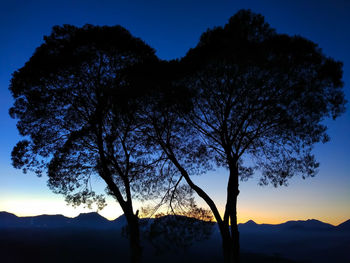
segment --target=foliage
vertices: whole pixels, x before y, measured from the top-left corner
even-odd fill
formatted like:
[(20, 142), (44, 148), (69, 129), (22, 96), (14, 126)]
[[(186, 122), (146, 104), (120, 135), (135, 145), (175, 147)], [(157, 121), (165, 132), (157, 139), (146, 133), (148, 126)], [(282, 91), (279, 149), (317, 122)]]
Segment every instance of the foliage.
[[(237, 198), (239, 194), (239, 179), (245, 180), (252, 176), (258, 168), (262, 174), (260, 184), (286, 185), (292, 176), (300, 175), (304, 178), (315, 175), (319, 166), (312, 152), (313, 146), (320, 142), (324, 143), (329, 140), (324, 123), (325, 119), (330, 117), (334, 119), (344, 112), (345, 106), (342, 78), (342, 63), (325, 56), (315, 43), (299, 36), (290, 36), (276, 33), (264, 20), (263, 16), (255, 14), (248, 10), (241, 10), (223, 27), (217, 27), (204, 33), (196, 47), (190, 50), (186, 56), (178, 62), (176, 70), (178, 74), (171, 79), (171, 89), (187, 89), (186, 95), (182, 97), (186, 102), (184, 111), (182, 105), (168, 108), (160, 113), (153, 122), (155, 135), (151, 136), (164, 152), (188, 184), (209, 206), (218, 224), (222, 238), (225, 262), (239, 262), (239, 234), (237, 226)], [(205, 172), (214, 164), (228, 168), (227, 198), (223, 217), (212, 198), (192, 180), (194, 163), (198, 163)], [(192, 162), (193, 157), (198, 157), (199, 161)]]
[[(325, 56), (315, 43), (299, 36), (290, 36), (276, 33), (264, 20), (262, 16), (243, 10), (232, 17), (226, 26), (212, 29), (203, 34), (196, 48), (189, 51), (183, 62), (189, 65), (192, 72), (183, 82), (198, 93), (194, 98), (194, 110), (189, 118), (192, 123), (204, 136), (206, 144), (216, 152), (216, 160), (218, 164), (228, 167), (231, 160), (239, 161), (240, 176), (245, 177), (253, 174), (253, 169), (260, 169), (262, 174), (261, 184), (271, 182), (274, 186), (286, 184), (289, 178), (297, 174), (304, 176), (314, 176), (318, 165), (311, 151), (314, 144), (320, 142), (327, 142), (329, 138), (323, 120), (328, 117), (337, 118), (344, 110), (345, 101), (342, 86), (342, 63)], [(244, 155), (256, 165), (245, 167), (243, 161)]]
[(99, 175), (107, 182), (108, 188), (107, 192), (113, 194), (121, 202), (130, 202), (133, 186), (154, 171), (157, 156), (151, 147), (146, 147), (143, 143), (137, 115), (139, 99), (128, 92), (128, 84), (125, 80), (128, 68), (143, 61), (155, 59), (154, 51), (139, 39), (132, 37), (129, 32), (120, 26), (110, 27), (100, 27), (87, 25), (82, 28), (67, 25), (54, 27), (51, 35), (45, 38), (45, 43), (40, 46), (25, 66), (13, 74), (10, 89), (15, 99), (14, 105), (10, 110), (11, 116), (19, 120), (17, 126), (20, 133), (27, 138), (18, 143), (12, 153), (13, 166), (36, 172), (39, 176), (45, 171), (49, 177), (48, 185), (54, 192), (66, 195), (66, 200), (76, 205), (89, 201), (103, 201), (102, 197), (93, 193), (90, 184), (93, 176)]
[[(99, 208), (105, 206), (103, 196), (93, 193), (90, 183), (94, 176), (100, 176), (107, 184), (107, 192), (116, 198), (128, 218), (130, 237), (139, 237), (138, 212), (134, 214), (132, 201), (135, 197), (142, 200), (158, 198), (164, 194), (154, 211), (164, 204), (169, 204), (169, 212), (191, 217), (174, 216), (158, 217), (149, 234), (163, 243), (172, 224), (177, 230), (171, 242), (186, 245), (198, 229), (198, 221), (192, 218), (211, 219), (211, 213), (194, 206), (192, 194), (196, 193), (207, 203), (217, 222), (222, 236), (225, 262), (237, 261), (239, 252), (239, 234), (237, 226), (237, 198), (239, 194), (239, 179), (246, 180), (259, 170), (261, 174), (260, 184), (286, 185), (292, 176), (300, 175), (304, 178), (315, 175), (319, 165), (312, 153), (315, 144), (329, 140), (324, 119), (335, 119), (345, 111), (342, 77), (342, 63), (326, 56), (316, 44), (302, 37), (279, 34), (265, 22), (264, 17), (242, 9), (224, 26), (208, 30), (201, 37), (197, 46), (189, 51), (183, 59), (169, 62), (158, 60), (150, 47), (121, 27), (98, 27), (87, 25), (82, 28), (71, 26), (56, 27), (25, 65), (13, 74), (10, 87), (15, 102), (10, 111), (12, 117), (18, 119), (17, 127), (24, 139), (15, 146), (12, 155), (13, 166), (39, 174), (47, 173), (49, 187), (55, 192), (65, 195), (67, 201), (77, 205), (83, 203), (90, 205), (96, 202)], [(205, 173), (215, 166), (228, 168), (227, 200), (223, 217), (210, 196), (192, 180), (192, 176)]]
[(209, 239), (212, 234), (214, 223), (212, 214), (210, 210), (205, 209), (198, 207), (193, 200), (187, 205), (185, 209), (182, 207), (176, 211), (172, 210), (165, 213), (160, 213), (156, 214), (154, 219), (146, 220), (142, 228), (146, 239), (151, 243), (158, 253), (162, 253), (170, 251), (186, 250), (196, 242)]

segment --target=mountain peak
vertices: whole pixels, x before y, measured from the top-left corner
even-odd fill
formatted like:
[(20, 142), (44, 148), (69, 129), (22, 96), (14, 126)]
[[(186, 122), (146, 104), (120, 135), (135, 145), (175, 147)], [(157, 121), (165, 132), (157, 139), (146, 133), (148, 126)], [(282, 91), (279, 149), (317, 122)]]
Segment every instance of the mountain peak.
[(326, 230), (330, 230), (334, 228), (334, 226), (330, 224), (314, 219), (309, 219), (305, 220), (290, 221), (280, 224), (280, 226), (281, 226), (291, 230), (308, 230), (313, 231), (322, 230), (322, 231)]
[(306, 222), (313, 223), (324, 223), (316, 219), (307, 219)]
[(0, 211), (0, 216), (3, 217), (11, 217), (16, 218), (17, 216), (11, 213), (4, 211)]
[(84, 222), (108, 222), (110, 221), (96, 212), (90, 212), (88, 213), (81, 213), (76, 217), (74, 219), (75, 221)]
[(75, 218), (98, 218), (102, 217), (101, 215), (96, 212), (89, 212), (87, 213), (81, 213)]
[(243, 224), (248, 225), (256, 225), (258, 224), (254, 221), (252, 220), (250, 220), (245, 223)]

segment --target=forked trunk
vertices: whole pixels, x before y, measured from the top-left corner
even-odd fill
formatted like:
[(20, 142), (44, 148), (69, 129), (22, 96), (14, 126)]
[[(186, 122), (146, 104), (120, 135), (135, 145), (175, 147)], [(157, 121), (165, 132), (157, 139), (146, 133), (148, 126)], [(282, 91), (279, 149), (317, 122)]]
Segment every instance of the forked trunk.
[(239, 234), (238, 229), (234, 230), (233, 226), (225, 225), (220, 230), (220, 232), (222, 240), (222, 245), (224, 261), (226, 263), (239, 263), (239, 249), (240, 251), (239, 244)]
[[(225, 263), (239, 263), (239, 253), (240, 249), (239, 244), (239, 233), (237, 225), (237, 198), (239, 193), (238, 186), (239, 188), (238, 179), (238, 168), (237, 161), (230, 165), (230, 176), (228, 186), (228, 197), (227, 201), (225, 215), (226, 213), (226, 220), (222, 220), (219, 212), (215, 204), (211, 198), (198, 186), (192, 181), (189, 175), (185, 169), (181, 166), (173, 154), (169, 154), (169, 158), (175, 165), (179, 170), (181, 174), (189, 185), (208, 205), (213, 213), (214, 216), (217, 221), (222, 239), (223, 253)], [(229, 221), (231, 221), (231, 227), (230, 229)], [(164, 148), (168, 150), (170, 149)]]
[(230, 263), (234, 262), (233, 259), (233, 246), (232, 239), (230, 235), (229, 225), (228, 227), (228, 225), (224, 227), (223, 231), (219, 232), (221, 233), (222, 241), (222, 245), (223, 253), (224, 263)]

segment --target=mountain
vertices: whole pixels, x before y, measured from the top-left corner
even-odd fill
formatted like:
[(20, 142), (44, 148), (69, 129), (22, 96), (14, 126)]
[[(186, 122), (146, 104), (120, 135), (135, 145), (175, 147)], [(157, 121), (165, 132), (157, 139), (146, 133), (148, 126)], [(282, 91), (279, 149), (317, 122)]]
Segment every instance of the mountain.
[(244, 232), (263, 232), (280, 231), (278, 232), (285, 231), (295, 231), (293, 232), (304, 231), (333, 231), (337, 229), (341, 229), (346, 230), (350, 228), (350, 220), (336, 227), (330, 224), (322, 222), (318, 220), (312, 219), (307, 219), (309, 220), (288, 221), (284, 223), (278, 224), (258, 224), (251, 220), (250, 220), (245, 223), (238, 225), (240, 230)]
[(71, 219), (69, 223), (71, 227), (86, 228), (97, 228), (101, 229), (106, 228), (112, 228), (112, 226), (111, 221), (108, 220), (97, 213), (96, 212), (92, 212), (90, 213), (84, 213), (80, 214), (76, 217)]
[(126, 224), (126, 220), (123, 219), (124, 215), (112, 221), (110, 221), (95, 212), (89, 213), (83, 213), (74, 218), (66, 217), (62, 215), (43, 215), (27, 217), (17, 217), (17, 216), (7, 212), (0, 212), (0, 229), (9, 228), (81, 228), (104, 229), (117, 229), (122, 227)]
[[(79, 254), (79, 251), (85, 251), (87, 247), (92, 251), (97, 251), (92, 258), (97, 262), (106, 262), (115, 257), (115, 252), (118, 248), (118, 259), (121, 254), (126, 258), (120, 262), (127, 261), (128, 243), (123, 237), (120, 230), (127, 223), (124, 215), (110, 221), (96, 213), (81, 214), (74, 218), (67, 217), (60, 215), (45, 215), (29, 217), (18, 217), (8, 212), (0, 212), (0, 254), (6, 257), (1, 257), (1, 262), (84, 262), (80, 259), (85, 256), (86, 261), (91, 262), (91, 255), (86, 253)], [(239, 225), (240, 234), (240, 244), (242, 253), (254, 253), (268, 255), (276, 258), (264, 261), (252, 260), (247, 262), (288, 262), (277, 260), (281, 257), (299, 262), (320, 263), (339, 263), (350, 262), (350, 257), (348, 244), (350, 244), (350, 220), (335, 226), (313, 219), (308, 220), (290, 221), (280, 224), (258, 224), (251, 220)], [(208, 239), (196, 242), (190, 249), (197, 258), (204, 258), (211, 262), (219, 262), (215, 260), (221, 255), (221, 238), (217, 224)], [(171, 233), (165, 223), (165, 228), (160, 228), (165, 234), (161, 240), (169, 241), (165, 245), (172, 245), (173, 239), (166, 240)], [(154, 247), (145, 240), (145, 257), (151, 257), (151, 252)], [(154, 219), (140, 219), (141, 228), (146, 229)], [(33, 261), (38, 256), (37, 247), (45, 247), (40, 261)], [(167, 257), (162, 258), (157, 254), (159, 262), (170, 262)], [(182, 261), (182, 256), (179, 252), (177, 262)], [(184, 228), (180, 225), (180, 237), (187, 224)], [(53, 254), (56, 261), (51, 261)], [(153, 259), (144, 262), (155, 262)], [(193, 233), (198, 233), (196, 228)], [(174, 254), (170, 258), (175, 259)]]
[(70, 219), (62, 215), (38, 215), (40, 216), (25, 217), (21, 217), (17, 218), (19, 219), (18, 223), (23, 225), (23, 227), (29, 227), (50, 228), (55, 228), (64, 227), (68, 224)]
[(120, 216), (112, 221), (114, 227), (120, 227), (120, 228), (126, 225), (127, 223), (126, 217), (124, 214)]
[(250, 220), (245, 223), (238, 224), (239, 231), (248, 232), (264, 231), (265, 229), (265, 225), (263, 224), (258, 224), (252, 220)]
[[(121, 228), (127, 224), (126, 217), (123, 215), (111, 221), (107, 219), (95, 212), (79, 214), (77, 217), (73, 218), (66, 217), (62, 215), (43, 215), (27, 217), (17, 217), (16, 215), (6, 212), (0, 212), (0, 228), (60, 228), (64, 227), (75, 228), (114, 229), (118, 229)], [(257, 233), (289, 231), (297, 232), (324, 231), (332, 231), (336, 230), (345, 231), (350, 231), (350, 220), (346, 221), (340, 225), (336, 226), (313, 219), (307, 220), (289, 221), (279, 224), (258, 224), (252, 220), (250, 220), (245, 223), (238, 225), (240, 231), (245, 232), (255, 232)], [(154, 219), (141, 219), (142, 223)]]
[(350, 219), (340, 224), (336, 227), (338, 230), (345, 231), (350, 231)]
[(289, 221), (279, 225), (283, 228), (287, 230), (298, 231), (318, 231), (333, 230), (336, 228), (333, 225), (319, 221), (320, 220), (311, 219), (309, 219), (305, 221), (301, 220), (295, 221)]
[(10, 213), (6, 212), (0, 212), (0, 227), (3, 228), (7, 228), (18, 227), (20, 225), (20, 221), (18, 217)]
[[(241, 249), (247, 252), (262, 253), (272, 255), (280, 255), (286, 258), (300, 262), (321, 263), (339, 263), (350, 262), (349, 246), (350, 242), (350, 220), (349, 220), (337, 226), (332, 225), (313, 219), (306, 220), (290, 221), (280, 224), (273, 225), (269, 224), (257, 224), (253, 221), (249, 221), (244, 224), (239, 224), (240, 236), (240, 243)], [(219, 236), (217, 242), (221, 241)]]

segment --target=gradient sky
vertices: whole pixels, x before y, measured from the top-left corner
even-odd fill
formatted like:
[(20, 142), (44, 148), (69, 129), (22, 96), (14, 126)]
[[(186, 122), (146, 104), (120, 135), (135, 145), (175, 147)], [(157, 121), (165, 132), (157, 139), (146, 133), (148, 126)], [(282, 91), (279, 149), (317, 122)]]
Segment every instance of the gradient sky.
[[(128, 29), (133, 35), (141, 38), (156, 49), (158, 56), (163, 59), (172, 59), (184, 56), (188, 49), (195, 46), (201, 34), (208, 28), (223, 25), (240, 9), (245, 8), (264, 15), (268, 23), (279, 32), (303, 36), (319, 44), (325, 54), (344, 62), (344, 77), (346, 98), (350, 101), (350, 1), (344, 0), (307, 0), (264, 0), (225, 1), (221, 0), (210, 1), (202, 0), (147, 0), (117, 1), (63, 0), (59, 1), (33, 0), (1, 0), (0, 15), (0, 199), (0, 211), (8, 211), (20, 216), (45, 214), (63, 214), (67, 216), (74, 216), (83, 211), (88, 212), (82, 208), (75, 209), (65, 204), (63, 197), (50, 192), (46, 185), (46, 177), (39, 178), (32, 174), (25, 174), (11, 167), (10, 153), (13, 147), (20, 138), (15, 126), (16, 122), (9, 117), (8, 110), (13, 102), (8, 87), (12, 72), (23, 66), (43, 40), (43, 36), (50, 34), (52, 26), (66, 24), (81, 26), (87, 23), (98, 25), (121, 25)], [(257, 186), (257, 177), (241, 184), (238, 209), (239, 223), (252, 219), (259, 223), (278, 223), (286, 221), (313, 218), (336, 225), (350, 218), (350, 110), (335, 121), (326, 120), (331, 138), (329, 143), (316, 145), (314, 152), (321, 165), (317, 176), (309, 179), (293, 178), (288, 187)], [(194, 179), (215, 199), (220, 209), (224, 207), (225, 202), (227, 174), (225, 170), (219, 170)], [(99, 213), (112, 220), (123, 212), (111, 198), (107, 207)], [(100, 190), (104, 189), (103, 182), (97, 178), (93, 185)], [(199, 200), (200, 205), (205, 204)]]

